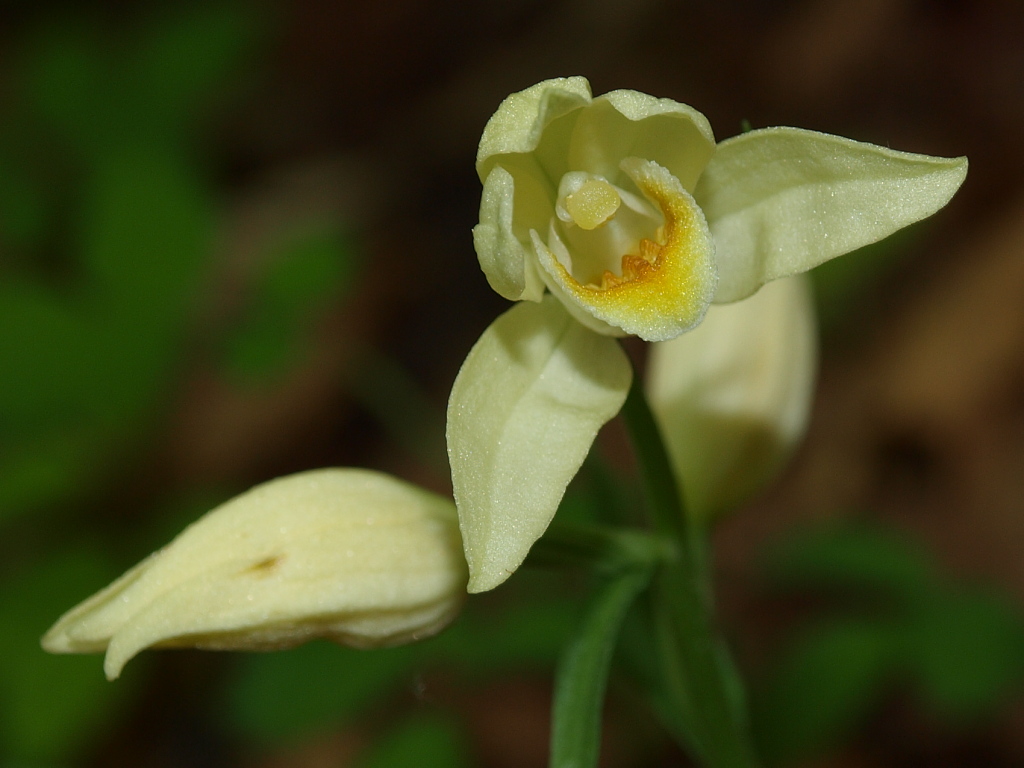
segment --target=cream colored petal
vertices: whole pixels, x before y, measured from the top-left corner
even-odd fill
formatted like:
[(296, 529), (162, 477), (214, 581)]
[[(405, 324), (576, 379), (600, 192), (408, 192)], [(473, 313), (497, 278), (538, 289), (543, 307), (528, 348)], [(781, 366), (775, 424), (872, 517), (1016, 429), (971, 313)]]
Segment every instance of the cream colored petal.
[(619, 90), (597, 97), (590, 106), (581, 111), (575, 123), (569, 148), (569, 165), (572, 170), (580, 170), (603, 176), (614, 184), (626, 181), (619, 164), (624, 158), (633, 156), (652, 161), (664, 167), (679, 180), (685, 189), (692, 192), (702, 171), (715, 150), (715, 139), (710, 125), (704, 115), (691, 107), (668, 99), (660, 99), (637, 91)]
[[(161, 552), (157, 551), (137, 564), (108, 586), (65, 613), (41, 640), (44, 649), (52, 653), (97, 653), (105, 650), (119, 622), (109, 611), (109, 605), (116, 605), (122, 594), (138, 580)], [(106, 615), (107, 620), (95, 621), (96, 612)]]
[(545, 81), (505, 99), (485, 127), (478, 150), (477, 170), (484, 185), (479, 224), (474, 230), (474, 243), (481, 265), (492, 287), (501, 295), (512, 300), (539, 300), (543, 287), (529, 241), (530, 229), (545, 228), (553, 215), (558, 182), (567, 169), (569, 135), (578, 113), (591, 101), (589, 85), (583, 77), (573, 77)]
[(751, 497), (776, 475), (805, 431), (811, 405), (816, 366), (816, 328), (808, 276), (798, 276), (770, 283), (749, 299), (736, 303), (711, 307), (701, 325), (692, 332), (650, 348), (647, 393), (668, 445), (691, 515), (704, 519), (735, 508)]
[(514, 219), (536, 226), (545, 224), (551, 218), (553, 205), (546, 191), (534, 189), (529, 175), (524, 176), (524, 183), (517, 184), (511, 173), (501, 166), (495, 166), (485, 180), (480, 210), (480, 220), (473, 230), (474, 245), (481, 267), (492, 289), (507, 299), (539, 301), (544, 291), (544, 285), (539, 274), (535, 256), (520, 240), (520, 236), (529, 241), (528, 227), (519, 234)]
[(447, 500), (381, 473), (356, 469), (324, 469), (285, 477), (259, 486), (213, 510), (117, 582), (62, 617), (42, 640), (45, 649), (56, 652), (91, 652), (107, 647), (106, 672), (113, 679), (131, 657), (148, 646), (187, 646), (241, 650), (290, 647), (315, 637), (327, 637), (355, 646), (388, 645), (428, 635), (441, 629), (457, 610), (467, 577), (453, 504)]
[(730, 302), (749, 296), (768, 281), (806, 271), (823, 262), (879, 240), (901, 228), (933, 214), (948, 202), (966, 177), (967, 158), (940, 158), (900, 152), (835, 136), (794, 128), (769, 128), (743, 134), (721, 143), (701, 178), (693, 195), (705, 212), (716, 246), (720, 280), (715, 302)]
[(470, 577), (469, 592), (482, 592), (496, 587), (515, 571), (551, 521), (568, 484), (583, 462), (600, 427), (619, 411), (631, 382), (631, 365), (616, 341), (590, 332), (572, 319), (554, 298), (546, 297), (540, 304), (521, 303), (502, 315), (487, 329), (470, 352), (454, 383), (449, 401), (447, 435), (453, 485)]
[[(612, 332), (636, 335), (648, 341), (663, 341), (673, 338), (697, 325), (701, 320), (714, 294), (716, 282), (714, 245), (701, 210), (675, 177), (655, 163), (637, 158), (627, 158), (620, 163), (631, 179), (663, 213), (665, 222), (658, 240), (643, 239), (637, 245), (637, 252), (623, 255), (620, 275), (607, 272), (599, 284), (580, 283), (563, 261), (534, 234), (534, 245), (544, 280), (550, 289), (580, 321), (600, 333), (611, 327)], [(552, 235), (551, 244), (557, 244)]]
[[(476, 162), (478, 175), (483, 182), (499, 156), (531, 153), (537, 148), (542, 136), (551, 124), (566, 115), (578, 110), (592, 101), (589, 83), (582, 77), (549, 79), (507, 97), (485, 126), (479, 145)], [(562, 155), (567, 147), (568, 135), (566, 135)], [(547, 141), (553, 140), (549, 134)]]

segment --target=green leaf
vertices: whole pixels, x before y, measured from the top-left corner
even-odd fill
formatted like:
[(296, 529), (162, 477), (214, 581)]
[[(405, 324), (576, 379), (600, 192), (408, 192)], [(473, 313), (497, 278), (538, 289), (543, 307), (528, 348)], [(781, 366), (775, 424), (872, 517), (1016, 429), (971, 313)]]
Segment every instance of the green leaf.
[(19, 515), (68, 498), (77, 490), (94, 464), (97, 446), (91, 441), (66, 434), (41, 434), (0, 449), (0, 525)]
[(45, 127), (56, 133), (68, 147), (82, 153), (91, 153), (119, 135), (112, 113), (109, 92), (113, 84), (114, 60), (94, 20), (78, 15), (62, 15), (58, 20), (42, 27), (27, 43), (21, 75), (29, 102), (40, 116)]
[(353, 717), (410, 677), (415, 660), (415, 646), (359, 651), (319, 641), (289, 651), (243, 656), (228, 691), (227, 710), (230, 721), (247, 737), (266, 743), (281, 743), (294, 741), (311, 732)]
[(363, 349), (356, 363), (349, 367), (348, 390), (364, 409), (374, 416), (394, 443), (427, 466), (443, 473), (448, 472), (448, 460), (444, 441), (445, 429), (444, 411), (428, 395), (405, 367), (395, 359), (372, 348)]
[(780, 586), (818, 591), (837, 590), (854, 595), (868, 593), (875, 597), (880, 593), (912, 604), (932, 588), (937, 576), (929, 554), (919, 545), (895, 532), (864, 524), (814, 526), (792, 535), (774, 549), (769, 558), (769, 575)]
[(526, 570), (504, 590), (469, 601), (458, 620), (441, 634), (418, 645), (425, 657), (474, 679), (493, 677), (495, 670), (514, 670), (526, 667), (548, 669), (554, 666), (567, 639), (575, 629), (579, 618), (579, 604), (574, 597), (553, 596), (547, 574)]
[(127, 143), (99, 158), (82, 192), (84, 204), (81, 233), (81, 256), (96, 289), (100, 290), (127, 327), (134, 321), (164, 319), (169, 315), (180, 320), (184, 302), (196, 288), (200, 270), (209, 257), (213, 227), (213, 205), (206, 187), (177, 153)]
[(67, 759), (98, 734), (113, 718), (130, 688), (109, 685), (103, 677), (100, 661), (95, 657), (48, 655), (40, 649), (39, 638), (61, 613), (91, 591), (109, 581), (117, 573), (97, 549), (81, 547), (41, 561), (0, 586), (0, 612), (5, 630), (0, 634), (0, 683), (4, 692), (3, 705), (0, 709), (0, 753), (30, 762)]
[(180, 144), (189, 118), (231, 83), (258, 35), (260, 10), (221, 3), (210, 6), (199, 5), (157, 14), (141, 24), (131, 24), (118, 34), (99, 28), (92, 19), (66, 16), (40, 30), (28, 47), (24, 77), (32, 103), (47, 123), (59, 133), (66, 144), (85, 157), (95, 157), (125, 144), (142, 143), (150, 146)]
[[(9, 156), (0, 155), (0, 241), (5, 249), (29, 249), (38, 245), (46, 236), (51, 225), (51, 212), (42, 186), (29, 170), (25, 161), (13, 162)], [(0, 145), (5, 153), (17, 150), (5, 145), (10, 141), (7, 136), (0, 135)]]
[(447, 718), (433, 715), (417, 715), (396, 728), (385, 733), (365, 756), (356, 763), (357, 768), (468, 768), (472, 765), (464, 735), (454, 723)]
[(762, 755), (771, 764), (781, 764), (812, 756), (839, 742), (853, 730), (880, 694), (897, 657), (900, 640), (897, 630), (882, 624), (853, 620), (838, 620), (810, 628), (794, 645), (773, 678), (754, 700), (754, 725)]
[(86, 409), (81, 396), (81, 383), (88, 375), (91, 362), (85, 350), (89, 342), (89, 328), (82, 317), (49, 291), (27, 280), (12, 281), (0, 285), (0, 418), (0, 432), (7, 441), (15, 436), (58, 427), (65, 428), (82, 417)]
[(323, 308), (330, 299), (351, 280), (356, 268), (353, 248), (349, 238), (336, 227), (319, 225), (311, 223), (293, 234), (273, 251), (270, 260), (271, 266), (259, 291), (258, 301), (269, 306), (276, 313), (295, 315), (305, 312), (310, 313)]
[(156, 15), (149, 23), (148, 37), (143, 40), (133, 70), (132, 88), (128, 92), (131, 107), (136, 111), (135, 119), (158, 135), (163, 131), (175, 131), (183, 127), (182, 122), (228, 85), (240, 72), (240, 66), (252, 50), (262, 23), (262, 6), (216, 3), (211, 5), (193, 5)]
[(597, 765), (600, 747), (601, 719), (604, 697), (611, 661), (623, 619), (632, 603), (650, 581), (650, 572), (627, 570), (612, 577), (599, 588), (576, 635), (569, 643), (557, 670), (552, 716), (551, 767), (556, 768), (587, 768)]
[(246, 319), (227, 339), (224, 362), (230, 377), (240, 384), (250, 386), (259, 382), (273, 382), (299, 362), (307, 346), (298, 329), (291, 322), (275, 319), (268, 311), (262, 311)]
[(135, 147), (124, 147), (100, 158), (85, 190), (81, 243), (82, 257), (92, 282), (92, 308), (97, 324), (86, 351), (89, 367), (77, 384), (96, 422), (120, 429), (138, 423), (155, 402), (170, 379), (193, 298), (210, 254), (213, 210), (205, 187), (174, 154)]
[(667, 732), (691, 754), (699, 754), (699, 741), (694, 732), (686, 701), (688, 692), (673, 687), (674, 680), (666, 676), (660, 647), (665, 639), (665, 625), (654, 618), (651, 601), (640, 600), (635, 603), (632, 613), (623, 624), (620, 639), (620, 656), (623, 667), (644, 692), (651, 708)]
[(336, 228), (311, 227), (307, 230), (293, 235), (284, 246), (270, 255), (269, 267), (258, 284), (250, 303), (250, 310), (227, 340), (225, 362), (229, 372), (245, 381), (257, 381), (278, 375), (296, 361), (312, 322), (347, 285), (355, 269), (350, 243)]
[(924, 602), (910, 617), (910, 641), (907, 646), (906, 666), (916, 673), (925, 701), (942, 716), (955, 721), (973, 721), (990, 714), (1014, 692), (1024, 690), (1024, 621), (1018, 608), (999, 595), (979, 590), (957, 592), (945, 591)]

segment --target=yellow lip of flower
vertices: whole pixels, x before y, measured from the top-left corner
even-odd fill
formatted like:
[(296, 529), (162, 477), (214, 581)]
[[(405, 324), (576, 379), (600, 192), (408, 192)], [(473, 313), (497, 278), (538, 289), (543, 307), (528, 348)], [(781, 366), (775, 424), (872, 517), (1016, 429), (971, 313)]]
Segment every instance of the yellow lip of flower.
[[(634, 252), (621, 255), (621, 275), (606, 269), (597, 281), (583, 283), (577, 279), (563, 261), (573, 261), (552, 228), (551, 243), (564, 253), (560, 260), (535, 231), (530, 234), (549, 287), (581, 322), (590, 326), (595, 319), (628, 334), (634, 334), (650, 341), (661, 341), (673, 338), (697, 325), (701, 321), (714, 294), (717, 282), (713, 240), (701, 209), (673, 175), (655, 162), (630, 157), (622, 161), (620, 167), (662, 212), (664, 223), (652, 238), (639, 237)], [(577, 192), (567, 198), (565, 208), (575, 225), (588, 231), (606, 225), (619, 208), (618, 196), (610, 184), (600, 180), (586, 182)]]

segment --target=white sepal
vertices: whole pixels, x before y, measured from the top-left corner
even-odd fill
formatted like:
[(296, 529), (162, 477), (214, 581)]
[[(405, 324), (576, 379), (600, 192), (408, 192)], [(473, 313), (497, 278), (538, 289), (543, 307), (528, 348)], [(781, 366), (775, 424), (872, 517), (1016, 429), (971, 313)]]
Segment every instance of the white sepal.
[(485, 179), (494, 163), (493, 156), (531, 153), (536, 149), (546, 128), (559, 118), (591, 103), (590, 83), (583, 77), (575, 76), (567, 78), (555, 78), (543, 81), (522, 91), (514, 93), (505, 98), (485, 126), (478, 147), (476, 165), (481, 181)]
[(908, 153), (807, 130), (781, 127), (751, 131), (720, 143), (698, 183), (694, 196), (704, 211), (715, 243), (720, 282), (714, 300), (721, 304), (745, 298), (770, 280), (802, 273), (830, 259), (879, 240), (942, 209), (961, 185), (967, 173), (967, 158), (940, 158)]
[[(528, 174), (517, 184), (511, 172), (500, 166), (495, 166), (485, 180), (481, 202), (479, 222), (473, 229), (473, 242), (481, 267), (491, 287), (503, 297), (513, 301), (520, 300), (539, 301), (544, 291), (544, 285), (539, 274), (535, 259), (523, 245), (516, 231), (518, 224), (513, 220), (518, 200), (520, 218), (527, 224), (541, 222), (546, 225), (550, 217), (546, 210), (547, 196), (543, 190), (531, 189), (537, 184)], [(539, 204), (540, 212), (531, 214), (531, 209), (537, 209)]]
[(634, 156), (660, 164), (677, 178), (686, 190), (692, 192), (700, 174), (715, 151), (715, 140), (711, 125), (702, 113), (685, 104), (631, 90), (616, 90), (594, 99), (592, 104), (581, 111), (575, 123), (569, 148), (569, 164), (571, 168), (582, 169), (604, 176), (615, 183), (625, 181), (620, 169), (621, 160)]
[(448, 409), (447, 435), (453, 485), (470, 577), (468, 591), (479, 592), (495, 588), (516, 570), (553, 518), (567, 485), (582, 464), (600, 427), (618, 412), (626, 398), (632, 375), (628, 359), (614, 339), (596, 334), (574, 321), (556, 300), (548, 295), (541, 303), (521, 303), (504, 313), (486, 330), (467, 356), (452, 388)]

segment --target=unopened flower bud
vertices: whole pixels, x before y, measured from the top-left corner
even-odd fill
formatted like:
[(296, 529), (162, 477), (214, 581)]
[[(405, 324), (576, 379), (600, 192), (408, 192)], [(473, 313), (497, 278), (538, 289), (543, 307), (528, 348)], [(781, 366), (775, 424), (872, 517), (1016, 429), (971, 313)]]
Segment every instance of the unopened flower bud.
[(287, 648), (321, 636), (354, 647), (387, 646), (420, 639), (438, 632), (454, 617), (464, 594), (467, 575), (453, 502), (381, 473), (358, 469), (322, 469), (289, 476), (262, 484), (214, 509), (118, 580), (64, 615), (42, 639), (44, 649), (59, 653), (107, 652), (104, 667), (108, 679), (116, 678), (127, 661), (147, 647), (191, 647), (228, 650), (269, 650)]
[(668, 342), (652, 345), (647, 386), (649, 399), (663, 433), (691, 515), (704, 520), (740, 506), (777, 475), (807, 428), (818, 356), (814, 309), (807, 276), (798, 276), (771, 282), (749, 299), (734, 304), (713, 306), (698, 329)]

